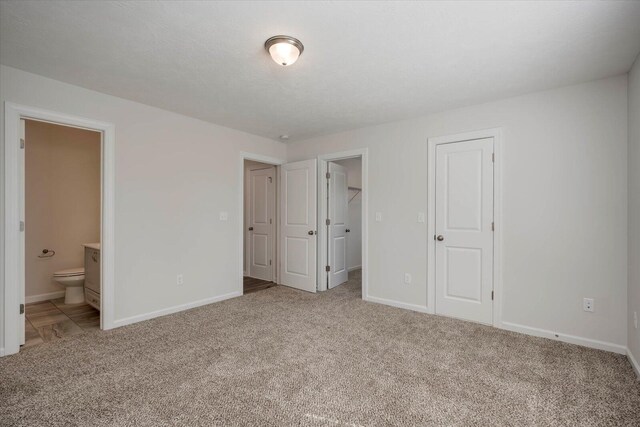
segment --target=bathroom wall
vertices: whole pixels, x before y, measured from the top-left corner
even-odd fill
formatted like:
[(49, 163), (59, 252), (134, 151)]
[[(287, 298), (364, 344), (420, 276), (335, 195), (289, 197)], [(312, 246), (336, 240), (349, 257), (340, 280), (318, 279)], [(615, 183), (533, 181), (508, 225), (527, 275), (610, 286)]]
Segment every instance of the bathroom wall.
[[(347, 264), (349, 271), (362, 267), (362, 229), (362, 192), (357, 193), (353, 190), (349, 190), (348, 194), (349, 198), (348, 211), (348, 227), (351, 231), (347, 236)], [(362, 188), (362, 173), (361, 158), (353, 158), (334, 162), (343, 166), (347, 169), (347, 178), (349, 187)]]
[[(83, 267), (83, 243), (100, 241), (100, 133), (91, 131), (36, 121), (27, 120), (25, 128), (25, 197), (26, 231), (25, 242), (26, 292), (27, 302), (47, 299), (63, 295), (64, 289), (51, 280), (53, 272), (63, 269)], [(48, 258), (38, 258), (44, 248), (55, 250), (55, 256)]]

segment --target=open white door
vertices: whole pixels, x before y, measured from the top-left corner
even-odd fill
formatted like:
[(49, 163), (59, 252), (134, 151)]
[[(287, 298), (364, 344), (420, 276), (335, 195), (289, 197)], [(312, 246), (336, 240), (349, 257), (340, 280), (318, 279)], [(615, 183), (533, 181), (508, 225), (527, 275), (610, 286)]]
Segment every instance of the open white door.
[(18, 321), (18, 336), (20, 345), (25, 345), (25, 315), (24, 311), (26, 294), (25, 287), (25, 236), (26, 232), (25, 215), (25, 176), (26, 172), (25, 163), (25, 149), (26, 143), (25, 126), (26, 124), (24, 119), (21, 119), (19, 128), (20, 146), (21, 150), (18, 150), (18, 189), (19, 215), (21, 223), (21, 231), (18, 242), (19, 246), (18, 287), (18, 295), (19, 303), (21, 308)]
[(281, 254), (280, 258), (281, 268), (281, 284), (310, 292), (316, 292), (317, 262), (317, 168), (316, 159), (282, 165), (280, 182), (281, 190)]
[(269, 281), (273, 280), (273, 247), (275, 208), (275, 167), (250, 171), (249, 206), (249, 237), (250, 241), (249, 264), (249, 276), (255, 278)]
[(436, 235), (435, 242), (436, 313), (492, 325), (493, 306), (492, 302), (493, 282), (493, 162), (494, 143), (493, 138), (481, 139), (436, 145), (436, 172), (435, 187), (436, 193), (435, 216)]
[(328, 165), (329, 176), (328, 181), (328, 217), (329, 221), (328, 228), (328, 263), (329, 267), (328, 278), (328, 287), (331, 289), (347, 281), (348, 277), (347, 260), (347, 241), (346, 236), (348, 212), (348, 191), (347, 172), (345, 167), (333, 162), (329, 162)]

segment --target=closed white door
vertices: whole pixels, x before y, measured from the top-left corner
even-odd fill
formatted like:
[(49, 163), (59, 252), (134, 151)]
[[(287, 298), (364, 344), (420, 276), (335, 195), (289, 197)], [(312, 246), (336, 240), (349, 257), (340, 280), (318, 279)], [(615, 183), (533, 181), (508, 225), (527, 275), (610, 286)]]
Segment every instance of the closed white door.
[(317, 170), (316, 159), (284, 164), (281, 168), (281, 177), (280, 181), (281, 191), (281, 254), (280, 260), (281, 266), (281, 284), (310, 292), (316, 292), (317, 219)]
[(249, 205), (249, 276), (254, 278), (273, 281), (273, 248), (275, 205), (275, 168), (270, 168), (250, 171)]
[(493, 138), (482, 139), (437, 145), (436, 150), (436, 197), (435, 216), (436, 234), (434, 241), (435, 246), (436, 290), (436, 313), (486, 324), (492, 324), (493, 306), (492, 302), (493, 284), (493, 157), (494, 145)]
[(328, 260), (329, 264), (328, 281), (328, 287), (330, 289), (347, 281), (348, 277), (347, 260), (347, 240), (346, 236), (348, 212), (348, 192), (347, 173), (346, 168), (330, 161), (328, 165), (329, 176), (328, 183), (328, 217), (329, 221), (328, 230)]

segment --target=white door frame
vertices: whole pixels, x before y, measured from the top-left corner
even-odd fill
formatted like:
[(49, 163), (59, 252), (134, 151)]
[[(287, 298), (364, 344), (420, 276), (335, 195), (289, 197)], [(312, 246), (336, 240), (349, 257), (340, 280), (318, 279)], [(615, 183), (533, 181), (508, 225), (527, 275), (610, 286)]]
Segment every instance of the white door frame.
[(327, 208), (327, 196), (326, 175), (328, 168), (328, 162), (360, 157), (362, 169), (362, 212), (361, 237), (362, 251), (362, 297), (365, 301), (369, 300), (368, 287), (368, 213), (369, 209), (368, 202), (368, 148), (362, 148), (353, 150), (331, 153), (318, 156), (318, 259), (318, 291), (323, 291), (327, 290), (327, 273), (324, 268), (327, 264), (327, 234), (326, 230)]
[(19, 222), (25, 220), (19, 215), (20, 202), (19, 173), (24, 173), (19, 164), (19, 128), (21, 119), (29, 119), (48, 122), (66, 126), (86, 129), (101, 132), (101, 283), (101, 329), (108, 330), (114, 327), (115, 276), (114, 263), (115, 255), (114, 224), (115, 128), (113, 124), (21, 105), (5, 102), (4, 169), (4, 303), (2, 308), (4, 320), (4, 348), (1, 355), (15, 354), (19, 351), (20, 338), (18, 334), (19, 305), (20, 299), (17, 289), (24, 289), (24, 275), (19, 271), (24, 262), (25, 252), (19, 250), (21, 242), (24, 238), (24, 232), (19, 231)]
[(502, 306), (503, 302), (502, 287), (502, 168), (503, 159), (502, 146), (502, 128), (490, 129), (437, 137), (428, 139), (428, 199), (427, 268), (427, 313), (435, 314), (436, 285), (435, 280), (435, 224), (436, 182), (436, 145), (487, 138), (493, 138), (495, 158), (494, 165), (494, 249), (493, 266), (494, 270), (493, 281), (494, 298), (493, 303), (493, 326), (502, 328)]
[[(276, 205), (278, 200), (277, 195), (278, 191), (277, 166), (264, 164), (263, 167), (247, 170), (245, 165), (245, 186), (244, 190), (248, 192), (244, 196), (245, 202), (243, 216), (245, 222), (244, 233), (249, 231), (248, 228), (251, 224), (252, 198), (252, 186), (251, 179), (252, 173), (256, 171), (273, 170), (274, 177), (272, 181), (273, 189), (273, 216), (271, 225), (271, 236), (272, 240), (270, 246), (272, 263), (271, 268), (271, 276), (270, 280), (276, 282), (276, 265), (278, 257), (275, 253), (277, 249), (276, 235), (277, 225), (276, 223), (278, 207)], [(245, 259), (247, 263), (246, 269), (243, 274), (246, 277), (251, 277), (251, 271), (253, 247), (253, 241), (249, 233), (247, 233), (245, 241)], [(266, 196), (269, 200), (269, 191)], [(248, 188), (245, 187), (248, 183)]]
[(278, 177), (278, 167), (286, 162), (286, 160), (253, 153), (245, 152), (240, 152), (239, 166), (239, 186), (240, 190), (239, 201), (239, 211), (241, 214), (241, 218), (239, 222), (239, 228), (240, 232), (239, 237), (240, 241), (239, 272), (239, 281), (238, 290), (240, 294), (244, 294), (244, 269), (245, 247), (246, 242), (244, 237), (245, 225), (245, 212), (244, 208), (245, 188), (245, 160), (249, 160), (264, 163), (269, 165), (276, 166), (276, 219), (275, 217), (276, 226), (274, 234), (274, 239), (276, 247), (276, 251), (273, 256), (276, 258), (273, 274), (277, 283), (280, 279), (280, 263), (278, 253), (279, 248), (278, 244), (280, 230), (278, 225), (280, 216), (279, 202)]

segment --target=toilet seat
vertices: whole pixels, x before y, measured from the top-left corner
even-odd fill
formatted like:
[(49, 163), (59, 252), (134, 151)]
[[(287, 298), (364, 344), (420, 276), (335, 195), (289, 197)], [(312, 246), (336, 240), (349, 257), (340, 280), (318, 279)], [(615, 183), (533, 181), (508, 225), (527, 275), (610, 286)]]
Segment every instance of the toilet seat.
[(84, 275), (85, 272), (83, 267), (80, 268), (74, 268), (62, 270), (58, 271), (53, 274), (53, 277), (72, 277)]

